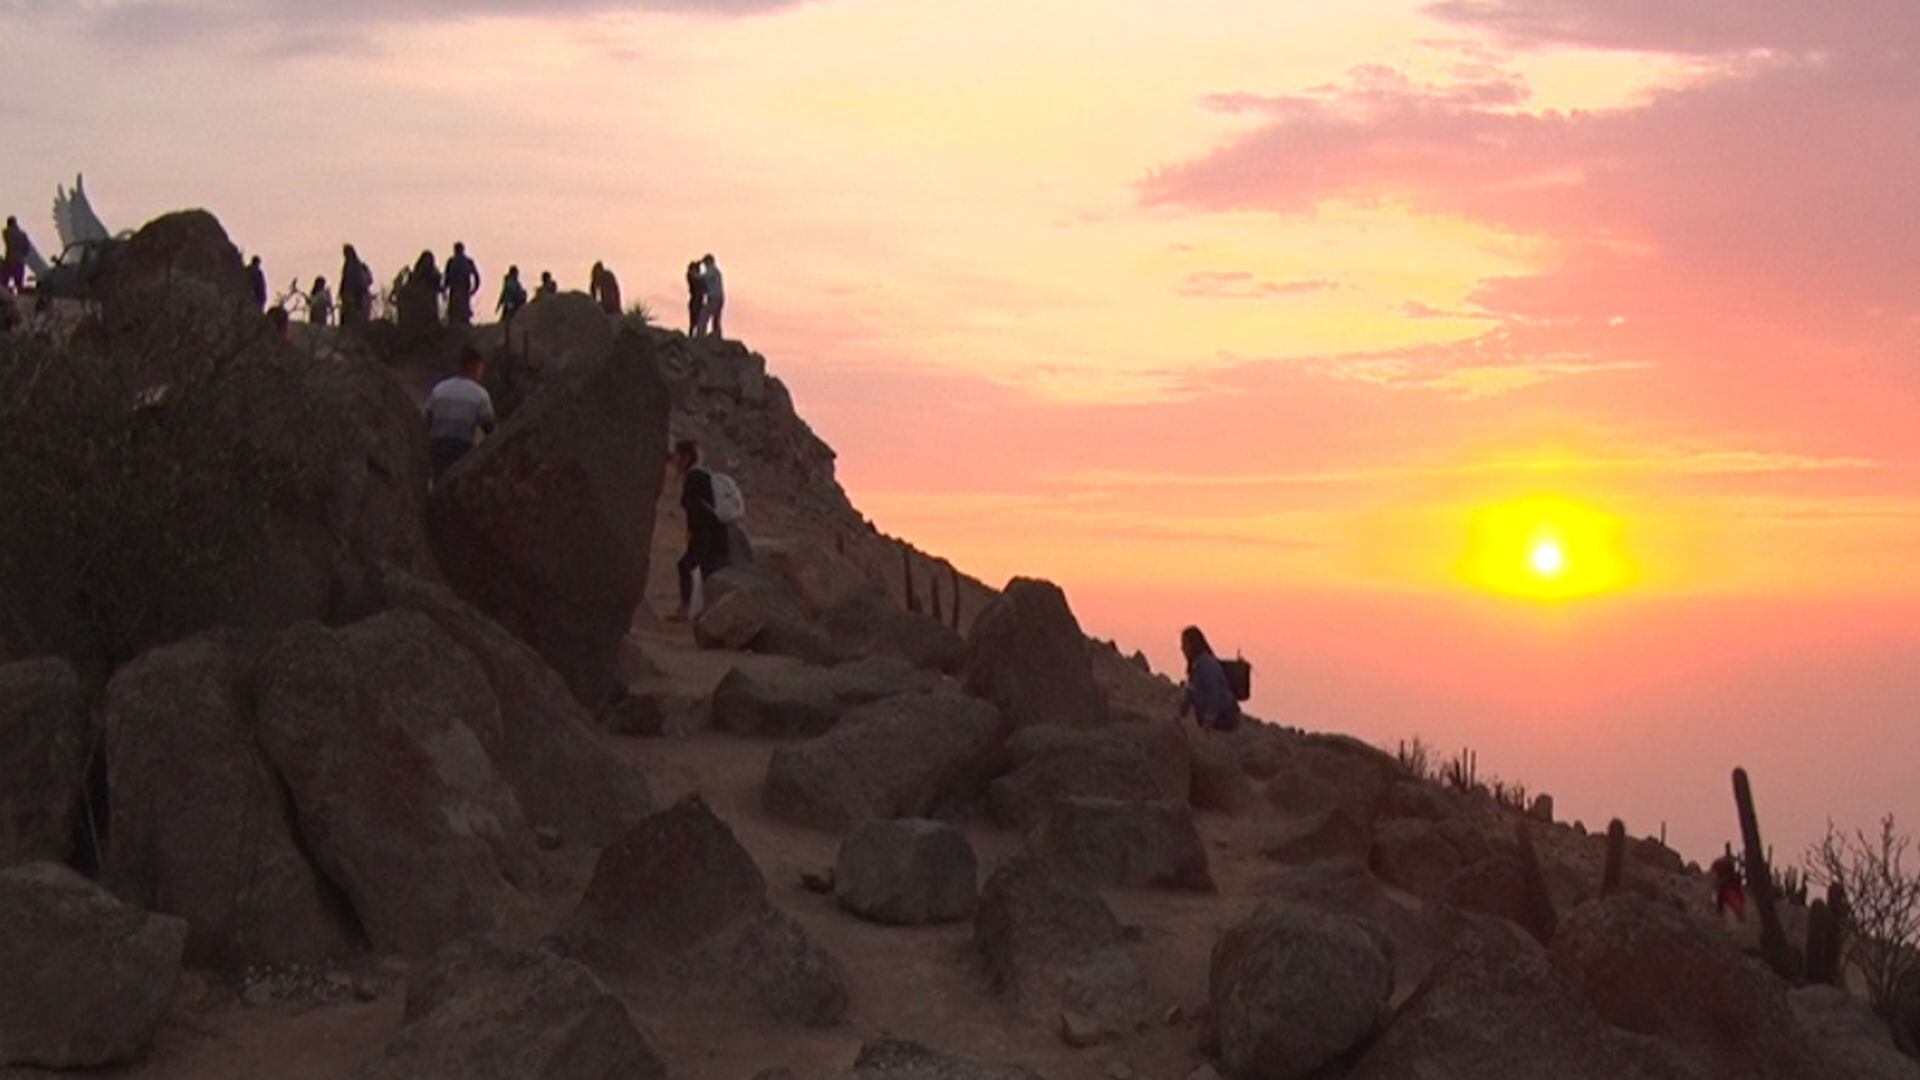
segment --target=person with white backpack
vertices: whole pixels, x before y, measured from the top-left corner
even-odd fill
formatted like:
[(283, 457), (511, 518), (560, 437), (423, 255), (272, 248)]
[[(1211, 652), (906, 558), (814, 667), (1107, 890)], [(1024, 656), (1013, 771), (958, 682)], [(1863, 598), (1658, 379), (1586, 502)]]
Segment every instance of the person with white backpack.
[(694, 584), (694, 574), (697, 570), (703, 585), (729, 563), (731, 536), (745, 516), (744, 498), (737, 484), (728, 476), (702, 467), (698, 443), (691, 439), (681, 439), (675, 444), (671, 461), (682, 476), (681, 506), (686, 515), (688, 530), (687, 549), (678, 563), (680, 607), (668, 622), (684, 622), (689, 616)]

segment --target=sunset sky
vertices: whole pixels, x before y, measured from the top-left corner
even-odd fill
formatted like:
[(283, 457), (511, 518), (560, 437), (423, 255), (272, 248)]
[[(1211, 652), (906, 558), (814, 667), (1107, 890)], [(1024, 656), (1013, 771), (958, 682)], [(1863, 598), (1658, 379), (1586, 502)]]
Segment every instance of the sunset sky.
[(1037, 4), (1004, 0), (568, 0), (541, 4), (467, 0), (0, 0), (0, 205), (49, 248), (52, 187), (84, 169), (97, 210), (116, 229), (189, 204), (212, 208), (276, 283), (338, 273), (340, 242), (352, 240), (384, 279), (424, 248), (467, 242), (493, 291), (508, 261), (579, 288), (597, 258), (671, 322), (684, 314), (683, 265), (711, 250), (728, 273), (727, 329), (761, 351), (840, 458), (841, 481), (876, 523), (994, 582), (1020, 572), (1061, 581), (1089, 629), (1171, 665), (1186, 621), (1255, 661), (1262, 716), (1385, 743), (1416, 734), (1557, 797), (1562, 814), (1670, 835), (1692, 857), (1736, 835), (1726, 773), (1747, 765), (1775, 848), (1794, 855), (1832, 818), (1852, 827), (1891, 811), (1920, 824), (1920, 17), (1914, 0), (1224, 0)]

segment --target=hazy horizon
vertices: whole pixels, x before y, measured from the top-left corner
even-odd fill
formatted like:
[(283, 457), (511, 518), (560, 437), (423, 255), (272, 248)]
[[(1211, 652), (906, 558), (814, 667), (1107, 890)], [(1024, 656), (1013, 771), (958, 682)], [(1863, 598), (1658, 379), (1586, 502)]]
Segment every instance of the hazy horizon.
[(1725, 6), (1504, 0), (1031, 5), (890, 0), (572, 0), (523, 16), (507, 5), (414, 0), (302, 8), (256, 0), (0, 0), (12, 73), (0, 206), (50, 250), (52, 190), (83, 170), (97, 211), (116, 230), (189, 205), (214, 210), (244, 251), (262, 254), (273, 290), (339, 272), (339, 244), (353, 241), (383, 281), (420, 252), (465, 241), (481, 266), (486, 309), (509, 262), (577, 289), (600, 259), (669, 326), (684, 319), (683, 266), (711, 250), (728, 275), (727, 330), (765, 354), (838, 460), (849, 495), (878, 524), (994, 583), (1019, 573), (1062, 583), (1088, 630), (1172, 668), (1178, 628), (1191, 621), (1256, 662), (1256, 712), (1283, 723), (1478, 752), (1482, 770), (1555, 794), (1561, 816), (1601, 827), (1612, 814), (1699, 859), (1737, 835), (1726, 774), (1747, 766), (1777, 858), (1794, 861), (1826, 823), (1868, 828), (1887, 810), (1920, 829), (1912, 767), (1920, 739), (1920, 188), (1920, 10), (1908, 0), (1860, 0), (1830, 11), (1779, 0)]

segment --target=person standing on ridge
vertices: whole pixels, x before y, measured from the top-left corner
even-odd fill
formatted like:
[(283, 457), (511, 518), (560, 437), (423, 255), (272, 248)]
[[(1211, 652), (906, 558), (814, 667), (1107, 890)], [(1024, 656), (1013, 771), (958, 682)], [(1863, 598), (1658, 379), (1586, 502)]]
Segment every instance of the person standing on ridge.
[(1185, 698), (1178, 719), (1183, 719), (1190, 713), (1194, 714), (1198, 725), (1206, 730), (1231, 731), (1238, 727), (1241, 717), (1239, 706), (1224, 669), (1199, 627), (1189, 626), (1181, 633), (1181, 648), (1188, 665)]
[(558, 294), (558, 286), (550, 271), (542, 270), (541, 279), (536, 292), (536, 298), (554, 296)]
[(247, 268), (250, 295), (257, 310), (264, 310), (268, 302), (268, 289), (260, 256), (252, 256)]
[(496, 309), (503, 324), (510, 325), (516, 313), (527, 303), (528, 297), (524, 286), (521, 282), (517, 265), (511, 265), (503, 281)]
[(696, 260), (689, 263), (686, 270), (686, 279), (689, 297), (689, 337), (696, 337), (699, 333), (705, 298), (705, 280), (701, 262)]
[(699, 320), (703, 333), (718, 338), (724, 338), (721, 319), (725, 301), (725, 294), (723, 276), (713, 254), (707, 254), (701, 262), (703, 289), (703, 303)]
[(340, 324), (343, 328), (365, 325), (369, 317), (374, 278), (370, 269), (359, 257), (353, 245), (347, 244), (342, 248), (343, 264), (339, 280)]
[(590, 295), (599, 302), (606, 313), (617, 316), (623, 313), (621, 290), (614, 273), (601, 262), (595, 262), (590, 274)]
[(0, 290), (10, 290), (16, 294), (24, 293), (25, 273), (29, 252), (33, 249), (29, 238), (13, 216), (9, 216), (0, 235), (0, 284)]
[(469, 258), (463, 242), (455, 242), (452, 255), (445, 265), (444, 288), (447, 298), (447, 324), (452, 325), (470, 325), (472, 321), (472, 296), (478, 292), (481, 282), (480, 274), (473, 260)]
[(316, 325), (325, 325), (330, 321), (334, 302), (324, 277), (316, 277), (308, 297), (309, 323)]
[(484, 359), (478, 349), (468, 346), (462, 354), (458, 373), (440, 381), (432, 389), (424, 409), (429, 431), (433, 477), (435, 483), (474, 446), (480, 433), (491, 433), (495, 426), (495, 414), (490, 395), (481, 382), (485, 372)]
[(680, 504), (686, 516), (688, 533), (686, 551), (678, 562), (679, 607), (667, 622), (686, 622), (692, 599), (695, 571), (699, 571), (703, 588), (727, 564), (729, 543), (728, 526), (721, 521), (714, 504), (714, 490), (711, 473), (702, 467), (698, 443), (691, 439), (682, 439), (675, 444), (671, 462), (682, 477)]

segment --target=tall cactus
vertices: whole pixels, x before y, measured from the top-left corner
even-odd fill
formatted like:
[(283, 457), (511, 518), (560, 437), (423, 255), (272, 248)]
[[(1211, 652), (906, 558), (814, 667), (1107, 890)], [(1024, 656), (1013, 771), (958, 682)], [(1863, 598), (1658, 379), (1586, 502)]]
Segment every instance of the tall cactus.
[(1525, 911), (1527, 918), (1526, 930), (1543, 945), (1550, 944), (1557, 930), (1557, 916), (1528, 823), (1522, 822), (1516, 825), (1516, 835), (1525, 884)]
[(1776, 905), (1773, 881), (1766, 857), (1766, 848), (1761, 838), (1749, 780), (1744, 768), (1736, 768), (1731, 774), (1743, 838), (1747, 883), (1760, 919), (1762, 958), (1782, 978), (1794, 979), (1797, 975), (1800, 965), (1782, 927)]
[(958, 633), (961, 628), (961, 575), (957, 568), (952, 563), (948, 563), (947, 568), (949, 572), (952, 599), (951, 616), (951, 629)]
[(939, 578), (931, 573), (928, 578), (928, 585), (931, 616), (936, 623), (944, 623), (944, 619)]
[(904, 597), (904, 601), (907, 611), (917, 614), (921, 612), (921, 605), (915, 589), (912, 567), (911, 551), (904, 543), (901, 547)]
[(1806, 979), (1810, 984), (1835, 983), (1838, 969), (1837, 941), (1833, 933), (1835, 921), (1824, 899), (1814, 899), (1809, 907), (1806, 946)]
[(1619, 890), (1622, 878), (1626, 840), (1626, 831), (1623, 822), (1616, 817), (1610, 822), (1607, 835), (1606, 856), (1601, 891), (1603, 897), (1612, 895)]

